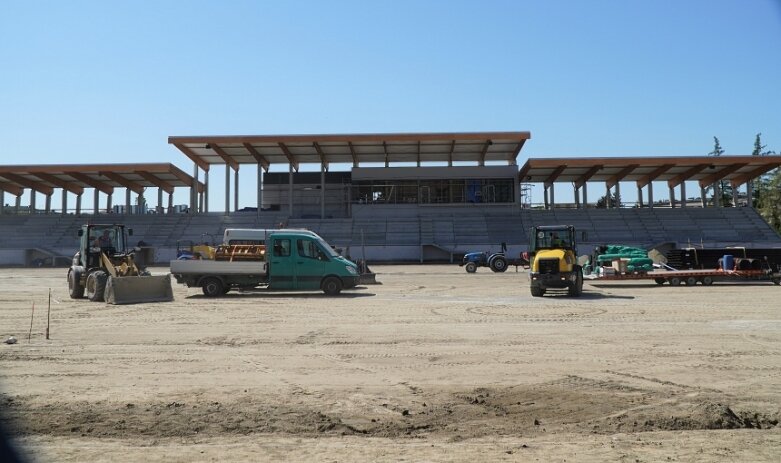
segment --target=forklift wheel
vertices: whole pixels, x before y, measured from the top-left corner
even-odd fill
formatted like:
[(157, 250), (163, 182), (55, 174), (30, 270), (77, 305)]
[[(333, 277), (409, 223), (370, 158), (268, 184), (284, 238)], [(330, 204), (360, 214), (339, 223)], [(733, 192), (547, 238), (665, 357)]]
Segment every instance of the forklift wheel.
[(477, 269), (477, 265), (473, 262), (468, 262), (465, 266), (466, 272), (469, 273), (475, 273)]

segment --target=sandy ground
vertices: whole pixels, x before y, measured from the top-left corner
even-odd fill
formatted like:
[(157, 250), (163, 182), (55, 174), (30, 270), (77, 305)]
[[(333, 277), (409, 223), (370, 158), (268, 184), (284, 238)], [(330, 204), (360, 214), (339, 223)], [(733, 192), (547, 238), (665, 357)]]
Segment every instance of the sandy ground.
[[(0, 337), (17, 336), (16, 345), (0, 344), (0, 407), (24, 451), (38, 461), (595, 461), (778, 461), (781, 448), (781, 288), (772, 284), (659, 287), (652, 283), (586, 284), (582, 299), (563, 296), (530, 297), (526, 272), (494, 274), (484, 268), (472, 275), (455, 266), (376, 266), (380, 285), (368, 286), (330, 298), (321, 294), (231, 293), (220, 299), (205, 299), (198, 290), (175, 285), (175, 303), (115, 306), (68, 299), (64, 269), (0, 269)], [(44, 338), (48, 287), (52, 293), (50, 341)], [(35, 306), (31, 341), (27, 340), (33, 301)]]

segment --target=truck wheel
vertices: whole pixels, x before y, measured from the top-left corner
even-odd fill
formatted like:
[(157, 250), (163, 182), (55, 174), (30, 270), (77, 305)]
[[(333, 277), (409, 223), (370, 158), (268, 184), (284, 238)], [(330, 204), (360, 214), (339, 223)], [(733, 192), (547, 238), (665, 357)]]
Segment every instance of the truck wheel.
[(326, 278), (325, 278), (322, 284), (322, 289), (325, 294), (329, 296), (333, 296), (337, 295), (341, 292), (342, 288), (342, 284), (340, 279), (336, 277), (331, 276)]
[(72, 299), (80, 299), (84, 297), (84, 287), (80, 283), (81, 276), (81, 272), (77, 270), (71, 269), (68, 274), (68, 282), (69, 294)]
[(500, 273), (506, 271), (507, 267), (507, 260), (503, 257), (496, 257), (491, 261), (490, 266), (492, 271)]
[(713, 279), (713, 278), (709, 276), (704, 276), (701, 281), (703, 285), (708, 286), (712, 285), (714, 280)]
[(678, 277), (673, 277), (669, 279), (669, 281), (670, 285), (675, 286), (679, 286), (681, 282), (681, 279)]
[(531, 295), (534, 297), (542, 297), (545, 293), (545, 288), (544, 288), (532, 285), (534, 286), (531, 286)]
[(663, 278), (662, 278), (658, 277), (660, 278), (655, 278), (654, 280), (657, 285), (662, 285), (667, 281)]
[(477, 269), (477, 265), (473, 262), (468, 262), (465, 266), (466, 272), (469, 273), (475, 273)]
[(85, 287), (87, 298), (93, 302), (100, 302), (105, 300), (104, 297), (106, 284), (108, 276), (106, 272), (101, 270), (98, 270), (91, 273), (87, 276)]
[(685, 284), (688, 286), (692, 286), (696, 285), (697, 281), (697, 280), (695, 277), (691, 276), (686, 279)]
[(222, 282), (219, 278), (213, 277), (209, 277), (204, 279), (202, 283), (202, 290), (204, 295), (208, 297), (216, 297), (224, 294), (223, 292), (224, 286)]

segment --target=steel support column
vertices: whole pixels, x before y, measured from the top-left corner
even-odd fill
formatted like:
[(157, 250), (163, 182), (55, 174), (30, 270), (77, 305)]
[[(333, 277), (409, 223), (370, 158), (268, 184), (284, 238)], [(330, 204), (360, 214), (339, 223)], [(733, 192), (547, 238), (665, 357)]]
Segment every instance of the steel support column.
[(680, 185), (680, 207), (686, 209), (687, 205), (686, 184), (684, 180)]
[(225, 215), (228, 215), (230, 212), (230, 167), (226, 162), (225, 167)]
[[(67, 212), (67, 190), (63, 189), (62, 191), (61, 204), (61, 214), (66, 216)], [(2, 204), (2, 200), (0, 200), (0, 204)]]
[(238, 211), (239, 209), (239, 171), (238, 167), (237, 167), (234, 172), (234, 211)]
[(77, 194), (76, 199), (76, 214), (77, 216), (81, 215), (81, 208), (82, 198), (82, 194)]
[(649, 209), (654, 207), (653, 188), (653, 182), (649, 182), (647, 187), (648, 191), (648, 205)]
[(673, 187), (669, 187), (669, 196), (670, 206), (671, 208), (675, 208), (675, 192)]
[(94, 206), (94, 214), (97, 215), (99, 214), (99, 190), (98, 188), (94, 188), (93, 198)]
[(125, 214), (130, 216), (131, 212), (131, 191), (128, 187), (125, 190)]
[(51, 195), (47, 195), (49, 194), (45, 195), (45, 213), (48, 214), (51, 212)]
[(288, 207), (288, 213), (289, 213), (288, 217), (292, 219), (293, 213), (293, 164), (289, 162), (289, 181), (288, 202), (289, 200)]
[(320, 194), (321, 210), (321, 219), (325, 219), (325, 164), (321, 163), (321, 173), (320, 180), (321, 190)]
[(262, 192), (263, 176), (263, 172), (262, 167), (260, 163), (258, 163), (257, 168), (257, 215), (259, 218), (261, 214), (262, 204)]

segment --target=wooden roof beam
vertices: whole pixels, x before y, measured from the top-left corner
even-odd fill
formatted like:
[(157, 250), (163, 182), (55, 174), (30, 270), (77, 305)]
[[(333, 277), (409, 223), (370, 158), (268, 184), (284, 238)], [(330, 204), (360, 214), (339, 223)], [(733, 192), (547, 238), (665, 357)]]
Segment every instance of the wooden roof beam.
[(239, 164), (221, 148), (217, 145), (212, 143), (208, 145), (221, 159), (235, 171), (239, 171)]
[(489, 147), (493, 144), (492, 140), (488, 139), (490, 140), (486, 140), (480, 153), (479, 166), (484, 166), (485, 164), (485, 158)]
[[(181, 181), (189, 187), (192, 188), (192, 184), (195, 179), (174, 165), (170, 163), (168, 172), (177, 177)], [(196, 181), (196, 187), (198, 192), (200, 193), (205, 191), (205, 186), (201, 181)]]
[(781, 163), (773, 165), (763, 165), (743, 174), (741, 174), (733, 178), (732, 181), (737, 185), (741, 185), (762, 175), (777, 167), (781, 166)]
[(674, 188), (679, 185), (683, 182), (689, 179), (703, 170), (708, 167), (708, 164), (698, 164), (675, 176), (668, 180), (668, 188)]
[(40, 172), (31, 174), (42, 180), (75, 194), (79, 195), (83, 194), (84, 189), (81, 185), (63, 180), (53, 175), (46, 173)]
[(203, 160), (200, 156), (193, 151), (182, 143), (174, 143), (174, 146), (177, 148), (197, 165), (205, 171), (209, 171), (209, 164)]
[(706, 176), (699, 181), (700, 186), (705, 187), (710, 185), (719, 180), (724, 179), (731, 174), (744, 167), (748, 165), (748, 163), (738, 163), (729, 165), (718, 171)]
[(28, 179), (20, 175), (6, 172), (0, 174), (5, 178), (12, 182), (22, 186), (22, 187), (29, 188), (38, 192), (42, 193), (46, 195), (52, 195), (54, 189), (46, 184), (33, 180)]
[(568, 166), (564, 165), (560, 165), (548, 176), (544, 182), (546, 186), (552, 185), (556, 180), (563, 172), (566, 168)]
[(637, 185), (639, 189), (644, 187), (669, 170), (674, 167), (674, 164), (664, 164), (653, 170), (653, 171), (637, 180)]
[(353, 145), (352, 142), (348, 141), (347, 143), (353, 159), (353, 167), (357, 167), (359, 166), (357, 154)]
[(287, 158), (290, 164), (297, 173), (299, 170), (299, 165), (294, 156), (283, 142), (279, 142), (278, 145), (283, 152)]
[(593, 166), (586, 172), (574, 181), (575, 188), (580, 188), (584, 185), (605, 166), (602, 165)]
[(513, 151), (510, 155), (508, 159), (508, 164), (513, 165), (517, 164), (517, 158), (520, 152), (526, 141), (526, 139), (522, 139), (517, 145)]
[(174, 191), (174, 186), (168, 182), (146, 171), (135, 171), (135, 173), (154, 185), (167, 193), (172, 194)]
[(23, 188), (17, 185), (11, 183), (0, 181), (0, 190), (8, 192), (16, 196), (21, 196), (25, 190)]
[(324, 167), (327, 172), (329, 168), (329, 163), (321, 147), (318, 142), (313, 142), (313, 146), (318, 154), (321, 160), (321, 162)]
[(531, 169), (532, 168), (531, 164), (527, 159), (527, 162), (523, 165), (519, 171), (519, 173), (518, 177), (520, 182), (525, 182), (531, 180), (529, 179), (531, 178), (527, 179), (528, 173)]
[(73, 178), (78, 181), (83, 183), (91, 187), (99, 190), (105, 194), (112, 194), (114, 191), (114, 187), (111, 185), (100, 180), (94, 179), (80, 172), (66, 171), (65, 174)]
[(622, 169), (616, 174), (612, 176), (606, 180), (606, 187), (609, 189), (616, 185), (619, 182), (634, 171), (640, 164), (630, 164)]
[(142, 195), (144, 191), (144, 186), (136, 182), (129, 180), (116, 173), (107, 171), (103, 171), (98, 173), (109, 179), (134, 192), (138, 194)]
[(249, 143), (243, 143), (243, 146), (262, 167), (267, 173), (270, 167), (270, 163), (254, 146)]

